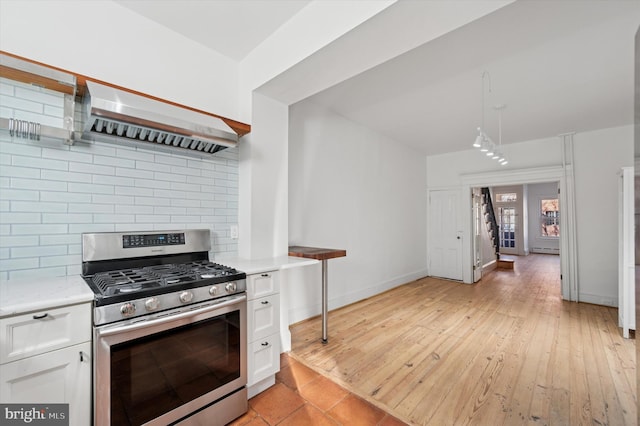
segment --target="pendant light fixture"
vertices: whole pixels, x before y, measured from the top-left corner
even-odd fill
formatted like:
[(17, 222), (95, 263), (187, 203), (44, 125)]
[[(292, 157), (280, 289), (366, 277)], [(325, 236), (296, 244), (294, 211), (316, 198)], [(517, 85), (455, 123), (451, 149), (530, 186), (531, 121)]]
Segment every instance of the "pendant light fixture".
[(502, 152), (502, 110), (507, 106), (503, 104), (495, 105), (494, 108), (498, 113), (499, 129), (499, 142), (498, 147), (484, 131), (485, 121), (485, 76), (488, 80), (489, 86), (488, 91), (491, 92), (491, 82), (490, 75), (487, 71), (483, 71), (481, 78), (482, 82), (481, 107), (482, 115), (481, 127), (477, 127), (478, 133), (472, 146), (477, 148), (489, 158), (498, 161), (500, 165), (506, 165), (508, 162)]

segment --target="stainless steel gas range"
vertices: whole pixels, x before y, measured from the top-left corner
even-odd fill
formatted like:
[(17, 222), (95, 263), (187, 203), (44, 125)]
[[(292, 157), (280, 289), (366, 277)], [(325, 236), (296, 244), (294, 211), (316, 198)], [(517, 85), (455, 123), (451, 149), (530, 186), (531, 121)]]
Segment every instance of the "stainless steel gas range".
[(209, 230), (184, 230), (178, 231), (83, 234), (83, 277), (94, 292), (94, 422), (96, 426), (111, 425), (222, 425), (247, 412), (246, 305), (246, 275), (240, 271), (208, 261), (208, 253), (211, 247)]

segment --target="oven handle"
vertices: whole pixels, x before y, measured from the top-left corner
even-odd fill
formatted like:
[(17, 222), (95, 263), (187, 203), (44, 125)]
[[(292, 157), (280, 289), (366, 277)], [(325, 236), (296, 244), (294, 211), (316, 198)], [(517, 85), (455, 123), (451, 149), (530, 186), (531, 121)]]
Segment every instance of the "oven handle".
[(245, 294), (240, 296), (233, 296), (233, 299), (220, 303), (207, 306), (199, 309), (191, 310), (172, 315), (165, 316), (155, 319), (144, 320), (136, 323), (118, 327), (105, 329), (100, 330), (100, 337), (105, 337), (125, 332), (128, 332), (159, 325), (200, 314), (201, 314), (240, 303), (246, 300)]

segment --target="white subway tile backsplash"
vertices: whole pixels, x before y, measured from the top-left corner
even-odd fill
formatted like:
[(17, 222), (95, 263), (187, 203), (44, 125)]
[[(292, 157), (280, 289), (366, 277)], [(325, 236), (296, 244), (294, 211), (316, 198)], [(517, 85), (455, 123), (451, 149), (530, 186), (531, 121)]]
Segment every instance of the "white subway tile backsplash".
[(91, 203), (91, 194), (85, 194), (62, 192), (52, 192), (40, 191), (40, 201), (53, 201), (69, 203)]
[(135, 179), (135, 186), (137, 187), (150, 188), (165, 189), (169, 189), (170, 187), (170, 182), (166, 181), (157, 181), (150, 179)]
[(0, 212), (0, 223), (20, 224), (27, 223), (41, 223), (41, 213), (28, 213), (20, 212), (22, 213), (6, 212)]
[[(129, 177), (106, 176), (104, 175), (91, 175), (91, 182), (94, 183), (114, 185), (125, 186), (129, 190), (134, 189), (130, 187), (134, 185), (134, 179)], [(116, 186), (116, 194), (118, 193), (117, 190), (118, 188)]]
[(114, 157), (116, 156), (116, 148), (103, 144), (97, 143), (93, 143), (82, 142), (74, 144), (70, 150), (95, 155), (111, 156)]
[[(0, 169), (0, 175), (2, 176), (24, 178), (31, 178), (38, 179), (41, 177), (40, 169), (36, 168), (32, 168), (7, 165), (3, 165)], [(22, 158), (28, 158), (27, 156)]]
[[(127, 186), (115, 186), (115, 194), (118, 195), (146, 196), (153, 196), (153, 189), (149, 188), (143, 188)], [(108, 181), (104, 183), (109, 183)]]
[(124, 214), (154, 214), (154, 206), (150, 206), (124, 205), (115, 205), (115, 213)]
[(186, 167), (172, 166), (170, 169), (171, 173), (180, 174), (191, 176), (195, 176), (197, 177), (201, 176), (201, 170), (197, 168), (190, 168)]
[(91, 197), (93, 202), (99, 204), (111, 204), (115, 205), (122, 204), (133, 204), (135, 199), (133, 196), (117, 195), (103, 195), (95, 194)]
[(39, 158), (19, 156), (15, 155), (12, 159), (12, 164), (15, 166), (22, 166), (43, 169), (64, 171), (68, 170), (68, 162), (60, 160), (56, 160), (45, 158)]
[(31, 179), (15, 178), (11, 178), (11, 182), (10, 187), (18, 189), (40, 190), (57, 191), (67, 191), (68, 185), (66, 182), (59, 181), (41, 180)]
[(144, 223), (164, 223), (171, 222), (171, 216), (167, 215), (135, 215), (135, 222)]
[(201, 205), (201, 201), (199, 200), (193, 199), (171, 199), (171, 206), (193, 207), (200, 207)]
[(154, 177), (154, 172), (150, 171), (143, 170), (137, 169), (132, 169), (117, 167), (116, 170), (116, 176), (123, 176), (142, 179), (147, 179), (152, 180)]
[(46, 256), (61, 255), (67, 255), (67, 245), (52, 245), (50, 246), (43, 246), (21, 247), (17, 247), (11, 248), (11, 258), (36, 257)]
[(82, 183), (68, 183), (68, 190), (71, 192), (89, 193), (96, 194), (96, 193), (103, 194), (113, 194), (114, 190), (113, 186), (107, 185), (94, 184)]
[(155, 163), (162, 164), (178, 166), (183, 166), (183, 167), (187, 165), (187, 160), (184, 158), (177, 157), (158, 154), (156, 154), (154, 159)]
[(135, 223), (117, 224), (115, 226), (115, 231), (120, 232), (129, 232), (133, 231), (134, 232), (147, 231), (154, 230), (154, 225), (151, 223), (139, 223)]
[(62, 223), (66, 224), (77, 223), (92, 223), (93, 219), (91, 214), (73, 213), (43, 213), (42, 218), (42, 223)]
[[(94, 155), (93, 160), (94, 164), (113, 166), (128, 168), (135, 168), (136, 160), (130, 159), (106, 156)], [(123, 152), (127, 154), (131, 153), (133, 151), (128, 151), (118, 150), (118, 152)]]
[(182, 215), (186, 214), (186, 208), (182, 207), (173, 207), (161, 206), (157, 206), (152, 209), (154, 209), (153, 213), (156, 214), (177, 215)]
[(69, 224), (69, 233), (73, 233), (80, 234), (84, 233), (105, 232), (115, 232), (115, 224)]
[(93, 155), (70, 151), (69, 147), (59, 147), (57, 148), (42, 148), (42, 157), (73, 162), (91, 163), (93, 159)]
[(173, 190), (184, 191), (199, 192), (200, 190), (200, 185), (196, 184), (182, 183), (175, 182), (171, 182), (171, 189)]
[(56, 117), (64, 117), (64, 108), (51, 106), (49, 105), (44, 105), (44, 112), (43, 110), (44, 115)]
[(135, 168), (141, 170), (154, 171), (163, 172), (167, 170), (167, 166), (162, 164), (159, 164), (151, 162), (140, 161), (136, 161), (135, 164)]
[(187, 195), (183, 193), (184, 192), (171, 190), (155, 189), (154, 192), (154, 197), (160, 197), (172, 199), (181, 198)]
[(67, 212), (67, 204), (60, 202), (61, 203), (53, 202), (42, 202), (20, 201), (11, 201), (11, 211), (16, 212)]
[(15, 142), (11, 140), (8, 136), (5, 139), (4, 135), (1, 135), (0, 141), (0, 152), (8, 154), (27, 156), (36, 157), (41, 157), (43, 148), (35, 146), (28, 144), (23, 140), (16, 138)]
[(80, 163), (70, 162), (69, 165), (69, 171), (85, 173), (85, 174), (106, 175), (115, 175), (115, 167), (109, 166), (100, 165), (84, 163)]
[(129, 161), (134, 161), (134, 166), (125, 166), (128, 167), (135, 167), (135, 160), (145, 161), (150, 162), (154, 162), (154, 154), (150, 151), (141, 151), (134, 149), (121, 148), (117, 148), (116, 158), (122, 158), (129, 159)]
[(159, 172), (154, 172), (153, 174), (153, 178), (157, 180), (160, 180), (174, 182), (186, 182), (186, 176), (169, 173)]
[(34, 246), (38, 245), (39, 241), (38, 236), (4, 236), (0, 241), (0, 247), (17, 247), (30, 246)]
[(178, 215), (176, 216), (171, 216), (171, 222), (196, 223), (200, 223), (201, 221), (201, 217), (199, 216)]
[(9, 272), (7, 279), (18, 279), (37, 278), (58, 276), (62, 276), (66, 275), (67, 268), (63, 267), (52, 267), (50, 268), (27, 269), (21, 270), (13, 270)]
[[(0, 244), (0, 280), (81, 273), (81, 234), (87, 232), (142, 231), (202, 228), (215, 229), (214, 256), (217, 251), (224, 255), (237, 254), (237, 240), (229, 240), (229, 224), (237, 222), (238, 149), (228, 149), (210, 157), (194, 158), (142, 148), (116, 146), (104, 143), (81, 141), (71, 146), (52, 140), (35, 141), (9, 137), (8, 133), (0, 133)], [(0, 78), (0, 108), (5, 116), (19, 118), (63, 128), (63, 95)]]
[(131, 223), (135, 221), (136, 215), (130, 214), (93, 214), (93, 223)]
[(71, 213), (113, 213), (114, 209), (114, 205), (110, 204), (102, 204), (80, 203), (73, 203), (68, 205), (68, 211)]
[(73, 182), (87, 182), (88, 178), (87, 174), (71, 172), (64, 171), (46, 170), (41, 170), (41, 179), (46, 180), (58, 181)]
[(170, 206), (172, 201), (168, 198), (145, 197), (135, 197), (134, 204), (139, 205), (162, 206)]
[(58, 106), (64, 103), (64, 94), (30, 85), (30, 86), (15, 87), (15, 99), (21, 99), (34, 102), (34, 103), (52, 106)]
[(36, 257), (32, 258), (19, 258), (3, 259), (0, 263), (0, 271), (9, 271), (17, 269), (21, 269), (36, 268), (39, 266), (39, 259)]
[(73, 255), (49, 256), (40, 258), (40, 266), (45, 267), (57, 266), (68, 265), (80, 264), (83, 258), (79, 255), (75, 254)]
[(81, 234), (65, 234), (63, 235), (41, 235), (39, 239), (39, 244), (42, 245), (73, 244), (81, 244)]
[(14, 189), (4, 188), (0, 192), (0, 199), (7, 200), (39, 200), (39, 195), (38, 191), (27, 191)]
[(66, 224), (43, 224), (34, 223), (30, 224), (11, 224), (11, 235), (33, 235), (56, 234), (63, 234), (68, 232), (69, 226)]
[(3, 97), (3, 106), (13, 109), (15, 113), (20, 111), (24, 111), (33, 113), (42, 114), (45, 106), (41, 103), (22, 98), (14, 97)]

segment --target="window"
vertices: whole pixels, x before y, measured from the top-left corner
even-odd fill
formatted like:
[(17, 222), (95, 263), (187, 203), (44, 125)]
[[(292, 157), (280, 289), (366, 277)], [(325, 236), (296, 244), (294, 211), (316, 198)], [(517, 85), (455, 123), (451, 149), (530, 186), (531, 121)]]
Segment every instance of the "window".
[(500, 207), (498, 210), (499, 215), (500, 243), (500, 248), (515, 248), (516, 246), (515, 242), (516, 234), (516, 209), (512, 207)]
[(540, 203), (541, 209), (541, 235), (544, 237), (550, 237), (559, 238), (559, 207), (558, 198), (554, 199), (542, 199)]
[(516, 202), (517, 200), (517, 193), (502, 193), (500, 194), (496, 194), (496, 202), (503, 202), (501, 203), (508, 202)]

